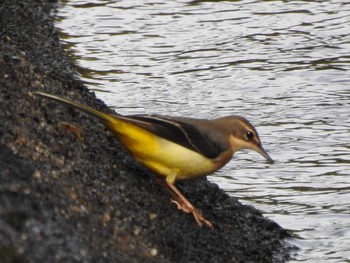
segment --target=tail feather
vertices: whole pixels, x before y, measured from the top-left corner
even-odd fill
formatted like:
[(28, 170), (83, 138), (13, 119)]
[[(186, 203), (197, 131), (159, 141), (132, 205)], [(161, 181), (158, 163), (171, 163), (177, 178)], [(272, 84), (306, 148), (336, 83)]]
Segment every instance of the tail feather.
[(113, 118), (108, 114), (101, 112), (90, 107), (79, 103), (74, 102), (65, 98), (55, 95), (43, 92), (35, 92), (35, 94), (40, 96), (43, 97), (56, 101), (60, 103), (65, 104), (74, 108), (77, 108), (85, 112), (98, 118), (102, 121), (110, 122)]

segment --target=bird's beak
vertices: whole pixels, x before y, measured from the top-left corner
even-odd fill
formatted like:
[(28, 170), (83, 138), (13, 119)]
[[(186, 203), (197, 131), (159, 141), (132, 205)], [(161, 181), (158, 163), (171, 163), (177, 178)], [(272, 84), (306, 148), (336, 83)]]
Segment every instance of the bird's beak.
[(265, 150), (260, 143), (254, 150), (259, 153), (264, 157), (271, 163), (274, 163), (274, 161)]

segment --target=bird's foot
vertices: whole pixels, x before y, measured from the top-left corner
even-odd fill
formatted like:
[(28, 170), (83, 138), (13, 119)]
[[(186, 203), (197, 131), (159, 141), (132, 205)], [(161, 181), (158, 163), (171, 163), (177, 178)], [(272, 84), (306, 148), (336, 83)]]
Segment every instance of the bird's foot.
[(186, 213), (192, 213), (198, 225), (202, 227), (203, 223), (207, 225), (209, 228), (213, 228), (213, 227), (212, 223), (203, 216), (202, 213), (192, 206), (193, 205), (189, 206), (184, 203), (180, 204), (178, 201), (174, 200), (171, 201), (176, 204), (178, 209), (181, 210)]

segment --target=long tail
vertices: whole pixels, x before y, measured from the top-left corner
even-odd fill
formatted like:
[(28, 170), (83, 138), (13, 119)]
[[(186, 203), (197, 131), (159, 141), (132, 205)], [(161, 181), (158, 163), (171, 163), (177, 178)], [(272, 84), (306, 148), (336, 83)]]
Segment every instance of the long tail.
[(35, 92), (36, 95), (54, 100), (60, 103), (65, 104), (74, 108), (77, 108), (100, 119), (103, 122), (111, 122), (114, 118), (108, 114), (101, 112), (90, 107), (82, 104), (77, 103), (62, 97), (47, 93), (41, 92)]

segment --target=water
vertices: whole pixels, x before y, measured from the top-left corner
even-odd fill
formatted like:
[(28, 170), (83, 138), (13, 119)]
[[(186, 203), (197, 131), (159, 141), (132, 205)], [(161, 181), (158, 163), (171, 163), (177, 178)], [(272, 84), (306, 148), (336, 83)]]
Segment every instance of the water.
[(78, 0), (61, 2), (56, 26), (61, 30), (61, 37), (69, 53), (79, 66), (81, 77), (92, 90), (109, 105), (122, 114), (145, 113), (154, 113), (203, 117), (214, 117), (232, 114), (238, 114), (246, 117), (257, 127), (265, 148), (276, 161), (273, 165), (267, 164), (260, 155), (250, 152), (238, 153), (228, 165), (210, 178), (233, 196), (264, 211), (265, 215), (291, 231), (296, 237), (292, 242), (298, 245), (301, 249), (291, 262), (350, 262), (350, 48), (350, 2), (346, 0), (336, 1), (147, 1), (96, 1)]

